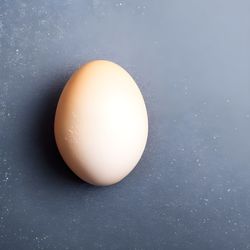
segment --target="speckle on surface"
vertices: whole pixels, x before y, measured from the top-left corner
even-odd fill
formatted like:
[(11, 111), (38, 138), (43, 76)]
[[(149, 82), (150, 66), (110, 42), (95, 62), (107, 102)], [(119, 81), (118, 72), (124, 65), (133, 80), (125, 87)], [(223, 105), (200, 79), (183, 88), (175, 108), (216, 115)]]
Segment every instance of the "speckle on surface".
[[(104, 1), (98, 0), (12, 1), (2, 0), (0, 6), (0, 223), (0, 249), (91, 249), (198, 249), (250, 249), (250, 168), (249, 164), (250, 146), (250, 107), (249, 70), (250, 66), (249, 1), (183, 1), (116, 0)], [(90, 60), (101, 58), (115, 61), (128, 70), (135, 79), (144, 95), (149, 115), (149, 138), (145, 154), (134, 172), (119, 184), (108, 188), (94, 188), (80, 181), (67, 168), (58, 154), (53, 138), (53, 123), (55, 108), (61, 91), (68, 78), (76, 68)]]

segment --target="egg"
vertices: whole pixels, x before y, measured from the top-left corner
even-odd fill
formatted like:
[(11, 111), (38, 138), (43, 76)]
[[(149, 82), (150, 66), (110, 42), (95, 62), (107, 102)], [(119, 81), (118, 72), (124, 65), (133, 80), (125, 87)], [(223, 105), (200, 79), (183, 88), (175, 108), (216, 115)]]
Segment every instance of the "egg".
[(142, 156), (147, 141), (148, 133), (148, 118), (145, 103), (142, 95), (136, 83), (127, 71), (117, 64), (110, 61), (102, 60), (95, 60), (84, 65), (74, 72), (66, 84), (59, 99), (55, 115), (54, 132), (57, 146), (62, 157), (71, 170), (84, 181), (94, 185), (103, 186), (114, 184), (120, 181), (132, 171)]

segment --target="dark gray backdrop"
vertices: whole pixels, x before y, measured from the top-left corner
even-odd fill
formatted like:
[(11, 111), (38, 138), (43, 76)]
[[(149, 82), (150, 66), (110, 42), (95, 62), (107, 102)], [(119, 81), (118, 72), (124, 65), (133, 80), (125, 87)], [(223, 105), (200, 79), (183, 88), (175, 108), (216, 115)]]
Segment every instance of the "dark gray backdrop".
[[(145, 0), (117, 1), (113, 0), (23, 1), (0, 0), (0, 207), (0, 249), (7, 249), (198, 249), (250, 249), (250, 52), (250, 1), (233, 1), (225, 0), (203, 1)], [(82, 182), (69, 171), (61, 159), (56, 149), (53, 137), (53, 118), (60, 91), (73, 71), (82, 64), (93, 59), (107, 59), (115, 61), (127, 69), (136, 80), (145, 98), (149, 115), (149, 138), (146, 150), (136, 169), (122, 182), (117, 185), (105, 188), (96, 188)]]

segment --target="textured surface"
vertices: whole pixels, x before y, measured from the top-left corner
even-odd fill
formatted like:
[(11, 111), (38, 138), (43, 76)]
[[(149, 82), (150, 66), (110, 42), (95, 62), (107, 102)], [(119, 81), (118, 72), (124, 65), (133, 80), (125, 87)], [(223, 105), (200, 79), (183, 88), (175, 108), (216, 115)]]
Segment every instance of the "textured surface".
[[(0, 0), (0, 209), (0, 249), (198, 249), (250, 249), (250, 44), (250, 1), (233, 1), (224, 0), (216, 1), (141, 1), (137, 0), (125, 1), (80, 1), (6, 1)], [(81, 182), (67, 169), (56, 150), (53, 138), (52, 123), (58, 96), (67, 79), (76, 68), (87, 61), (100, 58), (113, 60), (127, 69), (134, 77), (144, 95), (149, 114), (149, 141), (144, 155), (137, 168), (120, 184), (106, 188), (95, 188)]]

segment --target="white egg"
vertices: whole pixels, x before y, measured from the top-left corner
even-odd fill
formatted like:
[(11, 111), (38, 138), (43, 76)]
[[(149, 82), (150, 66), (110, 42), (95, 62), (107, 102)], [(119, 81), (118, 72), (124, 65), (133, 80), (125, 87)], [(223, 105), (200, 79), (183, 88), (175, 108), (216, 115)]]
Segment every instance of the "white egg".
[(77, 175), (86, 182), (96, 185), (110, 185), (118, 182), (130, 173), (137, 164), (143, 153), (146, 144), (148, 133), (148, 120), (146, 107), (141, 92), (133, 79), (128, 72), (118, 65), (112, 62), (103, 60), (97, 60), (88, 63), (76, 71), (71, 77), (64, 88), (59, 100), (55, 117), (55, 137), (58, 148), (65, 162), (72, 170)]

